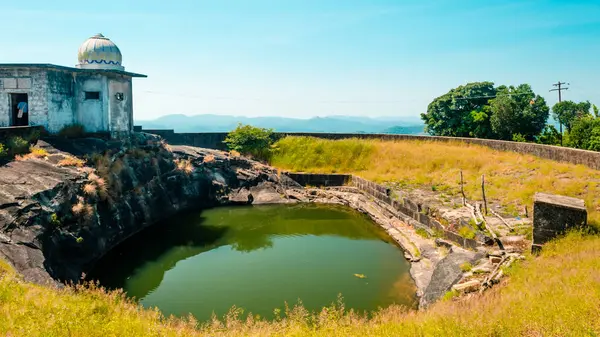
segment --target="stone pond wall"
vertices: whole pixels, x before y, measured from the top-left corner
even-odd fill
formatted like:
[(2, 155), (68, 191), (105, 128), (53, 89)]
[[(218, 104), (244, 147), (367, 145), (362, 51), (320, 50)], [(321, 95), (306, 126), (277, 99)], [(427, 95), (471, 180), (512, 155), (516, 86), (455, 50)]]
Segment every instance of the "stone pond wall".
[[(579, 164), (587, 166), (594, 169), (600, 169), (600, 152), (582, 150), (564, 147), (528, 143), (472, 138), (446, 137), (407, 135), (383, 134), (332, 133), (275, 133), (275, 138), (279, 138), (290, 135), (293, 136), (308, 136), (334, 140), (351, 138), (372, 139), (393, 140), (397, 141), (402, 140), (414, 140), (448, 142), (457, 142), (485, 146), (497, 150), (513, 152), (532, 155), (542, 158), (575, 164)], [(188, 133), (176, 133), (172, 130), (163, 130), (149, 129), (142, 132), (160, 135), (173, 145), (186, 145), (213, 149), (226, 150), (224, 142), (227, 132)], [(138, 126), (135, 131), (142, 131), (142, 128)]]
[(368, 180), (353, 175), (337, 174), (322, 174), (300, 173), (293, 173), (285, 172), (284, 174), (303, 186), (330, 187), (349, 185), (357, 188), (366, 194), (391, 207), (397, 211), (414, 219), (416, 223), (410, 223), (418, 227), (425, 227), (435, 232), (442, 233), (444, 238), (456, 243), (463, 247), (474, 249), (482, 244), (476, 240), (464, 238), (456, 233), (445, 229), (439, 221), (431, 215), (428, 205), (415, 202), (407, 198), (403, 198), (399, 201), (391, 197), (391, 190), (384, 186)]

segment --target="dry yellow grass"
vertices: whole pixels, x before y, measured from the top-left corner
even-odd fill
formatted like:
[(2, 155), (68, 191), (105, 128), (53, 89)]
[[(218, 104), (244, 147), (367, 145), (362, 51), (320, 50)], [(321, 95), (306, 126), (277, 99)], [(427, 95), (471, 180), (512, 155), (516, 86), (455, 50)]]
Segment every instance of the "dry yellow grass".
[(192, 173), (194, 169), (193, 165), (190, 160), (186, 160), (180, 159), (182, 160), (177, 160), (175, 161), (177, 170), (179, 170), (185, 172), (186, 174), (190, 174)]
[(68, 166), (83, 167), (83, 166), (85, 163), (85, 161), (75, 157), (71, 156), (66, 156), (65, 158), (59, 161), (57, 165), (60, 166)]
[(208, 155), (203, 158), (203, 162), (206, 163), (214, 162), (215, 160), (215, 156), (211, 154)]
[(287, 170), (324, 173), (350, 173), (379, 182), (395, 182), (407, 188), (425, 188), (431, 190), (432, 185), (448, 194), (459, 195), (460, 170), (464, 171), (465, 191), (469, 199), (482, 200), (481, 187), (481, 176), (485, 175), (487, 200), (502, 204), (510, 213), (523, 214), (525, 204), (531, 209), (535, 192), (545, 192), (575, 197), (584, 199), (588, 209), (590, 222), (596, 225), (600, 224), (600, 172), (583, 166), (557, 162), (528, 155), (498, 151), (486, 147), (457, 143), (446, 143), (426, 141), (388, 141), (351, 139), (334, 141), (303, 137), (288, 137), (276, 143), (277, 151), (272, 158), (272, 165)]
[(84, 193), (90, 196), (96, 196), (97, 194), (97, 186), (91, 183), (87, 183), (89, 184), (85, 184), (83, 188)]
[(34, 146), (31, 146), (29, 149), (30, 152), (26, 154), (22, 155), (17, 155), (15, 156), (15, 160), (20, 161), (26, 160), (34, 158), (47, 158), (48, 154), (48, 153), (45, 149)]
[(118, 292), (106, 293), (95, 286), (57, 289), (35, 285), (21, 281), (8, 265), (0, 261), (0, 334), (8, 336), (281, 336), (592, 336), (600, 334), (600, 286), (600, 237), (572, 233), (567, 237), (547, 245), (539, 258), (530, 257), (508, 270), (509, 279), (482, 296), (460, 301), (443, 301), (422, 312), (407, 311), (400, 307), (395, 306), (384, 309), (367, 318), (348, 312), (340, 301), (318, 313), (309, 313), (301, 305), (284, 311), (277, 320), (270, 322), (253, 318), (239, 319), (240, 310), (234, 308), (226, 318), (201, 324), (192, 319), (164, 318), (158, 311), (142, 309)]

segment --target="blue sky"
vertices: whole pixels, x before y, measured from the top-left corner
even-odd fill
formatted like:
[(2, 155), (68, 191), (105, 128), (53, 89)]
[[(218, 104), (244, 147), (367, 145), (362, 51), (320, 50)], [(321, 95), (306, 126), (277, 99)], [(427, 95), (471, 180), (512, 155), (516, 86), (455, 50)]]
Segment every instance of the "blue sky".
[(528, 83), (552, 105), (557, 101), (556, 93), (547, 92), (558, 79), (572, 83), (563, 99), (587, 100), (600, 105), (600, 1), (564, 1), (463, 0), (459, 1), (323, 0), (226, 0), (118, 1), (27, 0), (0, 2), (0, 11), (3, 15), (3, 28), (0, 32), (0, 62), (30, 62), (75, 65), (78, 46), (88, 37), (100, 32), (113, 40), (123, 52), (123, 63), (127, 70), (147, 74), (150, 78), (134, 80), (134, 107), (136, 119), (148, 119), (171, 113), (199, 114), (206, 113), (263, 116), (311, 117), (337, 114), (375, 116), (418, 117), (432, 99), (459, 85), (472, 81), (492, 81), (498, 84)]

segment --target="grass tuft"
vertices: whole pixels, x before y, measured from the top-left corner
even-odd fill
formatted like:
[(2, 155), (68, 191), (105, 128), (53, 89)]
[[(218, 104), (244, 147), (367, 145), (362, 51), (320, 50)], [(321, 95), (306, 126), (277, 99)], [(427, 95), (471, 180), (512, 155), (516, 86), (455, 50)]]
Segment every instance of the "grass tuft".
[(84, 160), (77, 158), (73, 156), (66, 156), (65, 158), (59, 161), (57, 165), (61, 167), (67, 166), (82, 167), (84, 166), (85, 162)]

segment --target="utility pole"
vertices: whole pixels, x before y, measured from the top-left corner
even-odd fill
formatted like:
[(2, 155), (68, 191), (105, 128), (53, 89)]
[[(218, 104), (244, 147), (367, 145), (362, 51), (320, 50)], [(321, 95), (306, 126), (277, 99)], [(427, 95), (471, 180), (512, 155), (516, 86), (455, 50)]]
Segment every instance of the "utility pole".
[[(569, 85), (569, 83), (561, 82), (559, 81), (555, 84), (552, 85), (558, 88), (549, 90), (550, 92), (554, 91), (558, 91), (558, 98), (559, 104), (562, 100), (561, 92), (564, 90), (568, 90), (568, 87), (564, 87), (562, 86), (566, 84)], [(561, 146), (563, 145), (562, 137), (563, 138), (562, 124), (559, 120), (560, 135), (562, 136), (560, 138)]]

